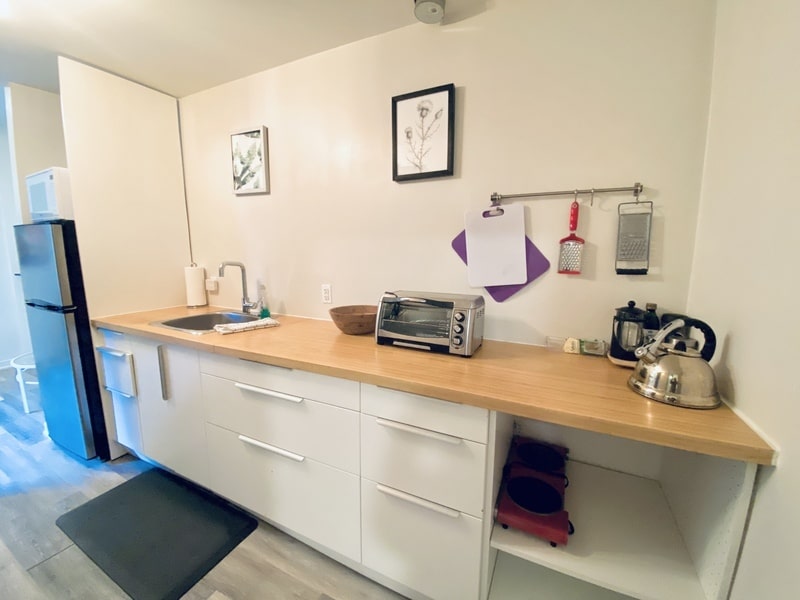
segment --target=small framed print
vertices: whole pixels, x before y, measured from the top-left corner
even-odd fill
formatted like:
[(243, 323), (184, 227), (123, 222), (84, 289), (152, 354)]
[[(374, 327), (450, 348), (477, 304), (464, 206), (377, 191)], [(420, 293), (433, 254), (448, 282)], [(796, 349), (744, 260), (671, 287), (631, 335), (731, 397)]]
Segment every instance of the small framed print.
[(453, 175), (454, 150), (455, 87), (453, 83), (392, 97), (393, 180), (397, 182)]
[(236, 195), (261, 194), (269, 194), (268, 143), (268, 131), (266, 127), (259, 127), (231, 134), (231, 146), (233, 185), (233, 190)]

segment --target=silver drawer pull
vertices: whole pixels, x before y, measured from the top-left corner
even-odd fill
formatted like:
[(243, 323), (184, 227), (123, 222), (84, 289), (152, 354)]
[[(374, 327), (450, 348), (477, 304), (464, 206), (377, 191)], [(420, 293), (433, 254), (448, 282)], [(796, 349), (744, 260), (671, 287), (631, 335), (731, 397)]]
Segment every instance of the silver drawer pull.
[(410, 433), (448, 443), (456, 445), (462, 442), (461, 438), (406, 424), (381, 418), (376, 418), (376, 423), (382, 426)]
[(126, 398), (131, 399), (129, 398), (134, 398), (134, 396), (128, 394), (120, 391), (111, 387), (106, 385), (104, 388), (110, 392), (114, 393)]
[(96, 347), (97, 351), (103, 354), (109, 355), (117, 358), (121, 358), (125, 357), (127, 353), (120, 351), (115, 350), (111, 348), (103, 346)]
[(237, 382), (233, 383), (237, 388), (248, 391), (271, 397), (289, 401), (295, 403), (302, 403), (303, 398), (254, 386)]
[(447, 507), (418, 497), (380, 484), (376, 484), (377, 490), (385, 494), (438, 513), (453, 518), (458, 518), (462, 514), (458, 511)]
[(243, 442), (260, 448), (281, 456), (288, 458), (297, 462), (303, 462), (306, 457), (259, 441), (239, 434), (238, 439)]

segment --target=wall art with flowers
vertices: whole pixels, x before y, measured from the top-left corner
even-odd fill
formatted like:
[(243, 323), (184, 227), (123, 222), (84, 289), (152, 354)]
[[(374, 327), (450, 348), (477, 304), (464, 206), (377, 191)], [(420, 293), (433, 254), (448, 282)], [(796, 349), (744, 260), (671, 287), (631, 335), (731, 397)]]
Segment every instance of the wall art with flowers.
[(453, 175), (454, 149), (455, 84), (447, 84), (440, 86), (392, 97), (393, 181), (405, 181)]
[(268, 163), (268, 129), (262, 126), (231, 134), (231, 154), (233, 174), (233, 190), (236, 195), (255, 194), (270, 194), (269, 168)]

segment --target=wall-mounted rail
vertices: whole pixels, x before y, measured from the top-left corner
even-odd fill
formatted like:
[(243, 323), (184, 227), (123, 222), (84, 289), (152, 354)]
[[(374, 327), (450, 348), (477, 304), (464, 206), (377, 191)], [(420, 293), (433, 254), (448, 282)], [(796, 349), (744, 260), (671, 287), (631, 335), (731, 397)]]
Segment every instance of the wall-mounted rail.
[(599, 193), (632, 192), (638, 203), (639, 195), (643, 190), (643, 185), (637, 182), (633, 186), (625, 187), (603, 188), (577, 189), (571, 190), (544, 192), (538, 192), (515, 194), (499, 194), (495, 192), (491, 194), (491, 201), (492, 207), (499, 207), (502, 201), (518, 198), (550, 197), (555, 196), (572, 196), (576, 198), (580, 195), (591, 194), (592, 198)]

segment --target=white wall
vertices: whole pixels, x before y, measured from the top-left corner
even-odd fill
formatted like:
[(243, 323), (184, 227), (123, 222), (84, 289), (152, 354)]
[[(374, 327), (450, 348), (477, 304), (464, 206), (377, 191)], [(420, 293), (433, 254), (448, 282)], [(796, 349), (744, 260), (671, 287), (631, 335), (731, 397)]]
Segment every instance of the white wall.
[(12, 225), (20, 219), (12, 183), (13, 177), (12, 171), (9, 134), (6, 115), (6, 96), (5, 88), (0, 96), (0, 227), (2, 231), (0, 247), (0, 279), (3, 283), (0, 287), (0, 310), (5, 314), (13, 314), (14, 318), (0, 320), (0, 367), (6, 366), (13, 357), (30, 349), (30, 339), (24, 340), (17, 316), (21, 311), (21, 300), (18, 296), (19, 286), (18, 278), (14, 276), (16, 259), (14, 238), (12, 232)]
[(91, 317), (186, 304), (183, 267), (190, 263), (176, 99), (140, 85), (65, 58), (59, 58), (59, 74), (65, 138), (73, 201), (89, 313)]
[(66, 167), (66, 157), (59, 95), (34, 88), (12, 83), (8, 86), (10, 101), (12, 107), (14, 139), (13, 150), (16, 173), (16, 184), (18, 188), (19, 209), (22, 222), (29, 222), (30, 215), (28, 206), (25, 176), (52, 166)]
[(800, 6), (795, 0), (774, 0), (768, 3), (719, 1), (718, 6), (713, 86), (704, 183), (688, 306), (690, 313), (708, 315), (721, 341), (722, 352), (715, 364), (721, 388), (727, 399), (769, 435), (780, 448), (778, 467), (760, 470), (750, 522), (731, 599), (740, 600), (762, 597), (778, 599), (797, 598), (797, 560), (800, 555), (800, 439), (796, 430), (800, 419), (800, 393), (795, 373), (800, 355), (797, 344), (797, 245), (795, 240), (800, 222), (797, 195), (800, 184), (800, 79), (798, 70)]
[(12, 226), (30, 220), (24, 176), (51, 166), (65, 166), (66, 162), (59, 99), (58, 95), (18, 84), (10, 84), (4, 91), (2, 102), (4, 110), (0, 110), (1, 129), (0, 136), (0, 207), (0, 225), (3, 231), (0, 252), (0, 277), (10, 283), (0, 288), (0, 308), (5, 316), (0, 323), (0, 364), (20, 354), (31, 351), (31, 347), (24, 307), (20, 279), (12, 275), (19, 270)]
[[(584, 198), (578, 234), (587, 239), (582, 276), (557, 275), (558, 240), (568, 233), (569, 198), (525, 200), (528, 235), (550, 260), (552, 270), (502, 305), (487, 298), (487, 338), (542, 344), (546, 335), (609, 338), (613, 309), (632, 299), (674, 311), (685, 309), (701, 180), (713, 50), (713, 2), (611, 0), (602, 2), (498, 0), (474, 17), (441, 27), (415, 24), (180, 99), (189, 216), (196, 261), (214, 271), (221, 260), (243, 260), (249, 268), (252, 295), (256, 277), (264, 279), (271, 309), (280, 312), (327, 319), (327, 307), (320, 302), (320, 283), (332, 283), (334, 304), (374, 303), (385, 289), (481, 293), (468, 287), (466, 270), (449, 245), (462, 228), (464, 212), (488, 206), (490, 194), (633, 185), (640, 180), (656, 206), (651, 271), (646, 278), (614, 274), (617, 203), (633, 199), (627, 195), (598, 197), (592, 208)], [(398, 185), (391, 177), (391, 96), (451, 82), (457, 86), (456, 176)], [(269, 128), (271, 195), (236, 197), (231, 191), (229, 133), (261, 124)], [(241, 294), (238, 275), (225, 277), (216, 304), (237, 307)]]

